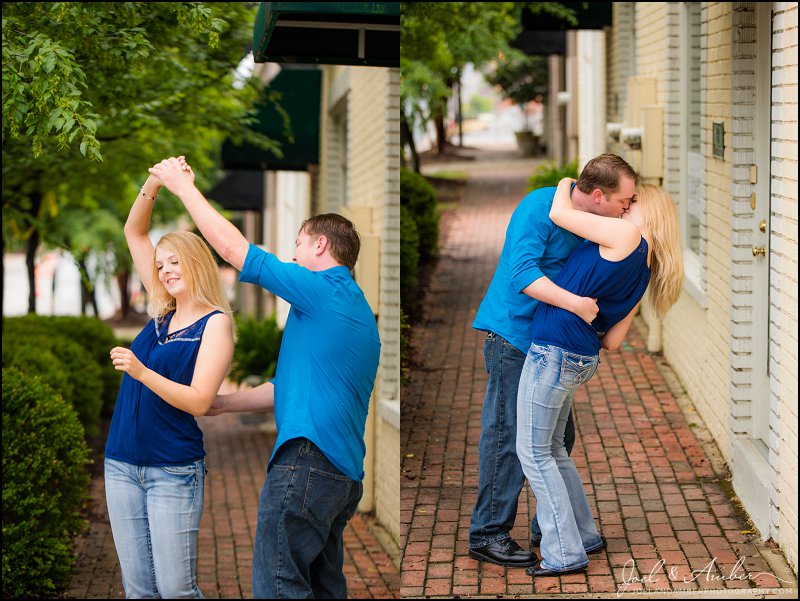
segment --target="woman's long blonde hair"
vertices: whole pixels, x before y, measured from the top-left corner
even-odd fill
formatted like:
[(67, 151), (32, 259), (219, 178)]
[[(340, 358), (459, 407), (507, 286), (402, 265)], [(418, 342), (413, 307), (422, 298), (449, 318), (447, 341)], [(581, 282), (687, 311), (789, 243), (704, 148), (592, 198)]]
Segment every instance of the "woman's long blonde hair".
[(641, 183), (637, 188), (637, 200), (652, 241), (650, 292), (649, 300), (657, 315), (661, 318), (679, 298), (683, 286), (684, 272), (682, 256), (682, 247), (676, 206), (671, 196), (663, 189), (657, 186)]
[[(179, 231), (164, 235), (159, 241), (154, 250), (161, 248), (175, 253), (181, 266), (181, 276), (184, 280), (189, 291), (190, 298), (197, 304), (222, 311), (233, 320), (233, 313), (223, 287), (219, 274), (218, 267), (207, 244), (198, 235), (185, 231)], [(176, 300), (167, 290), (159, 278), (154, 251), (152, 293), (148, 310), (149, 315), (159, 321), (176, 307)]]

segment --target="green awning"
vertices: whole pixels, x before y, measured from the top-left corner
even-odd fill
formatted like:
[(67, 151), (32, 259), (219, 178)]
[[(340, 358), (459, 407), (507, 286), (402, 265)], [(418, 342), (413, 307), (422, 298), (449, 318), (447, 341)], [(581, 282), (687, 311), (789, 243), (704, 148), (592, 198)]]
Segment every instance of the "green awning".
[(312, 2), (261, 2), (255, 24), (253, 42), (255, 62), (330, 64), (390, 67), (399, 67), (400, 25), (400, 3)]
[(271, 153), (247, 144), (236, 145), (229, 141), (223, 143), (221, 160), (224, 169), (307, 170), (308, 166), (319, 163), (319, 138), (322, 71), (318, 68), (310, 67), (284, 67), (269, 84), (269, 89), (280, 93), (279, 103), (288, 115), (293, 142), (285, 135), (284, 120), (272, 103), (262, 102), (257, 104), (258, 113), (257, 120), (250, 128), (280, 142), (283, 158), (277, 158)]

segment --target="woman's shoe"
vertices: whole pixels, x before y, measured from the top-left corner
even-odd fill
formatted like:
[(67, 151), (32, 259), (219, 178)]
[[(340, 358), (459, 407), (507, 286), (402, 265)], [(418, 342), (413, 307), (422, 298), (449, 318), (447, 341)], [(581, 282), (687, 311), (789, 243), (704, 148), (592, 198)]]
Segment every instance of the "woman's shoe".
[(607, 547), (607, 542), (604, 536), (600, 535), (600, 536), (602, 540), (602, 544), (598, 547), (595, 549), (586, 552), (588, 556), (589, 555), (600, 553), (602, 551)]
[(525, 574), (531, 576), (536, 577), (559, 576), (572, 573), (583, 572), (587, 570), (588, 564), (585, 566), (568, 570), (560, 571), (554, 571), (541, 567), (541, 564), (540, 564), (535, 566), (527, 568)]

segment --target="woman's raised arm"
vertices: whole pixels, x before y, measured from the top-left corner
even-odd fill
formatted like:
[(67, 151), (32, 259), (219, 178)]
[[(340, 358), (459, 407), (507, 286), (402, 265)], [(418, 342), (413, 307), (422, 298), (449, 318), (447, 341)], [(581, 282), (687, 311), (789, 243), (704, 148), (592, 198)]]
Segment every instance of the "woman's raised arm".
[(563, 178), (558, 185), (549, 216), (556, 225), (592, 242), (611, 249), (635, 247), (640, 238), (639, 228), (632, 223), (617, 217), (607, 217), (574, 208), (570, 195), (571, 185), (575, 180), (571, 178)]
[(125, 235), (133, 261), (139, 276), (148, 294), (152, 294), (154, 267), (154, 247), (149, 236), (149, 232), (151, 216), (156, 197), (161, 186), (160, 180), (155, 175), (150, 175), (141, 189), (129, 213), (124, 229)]

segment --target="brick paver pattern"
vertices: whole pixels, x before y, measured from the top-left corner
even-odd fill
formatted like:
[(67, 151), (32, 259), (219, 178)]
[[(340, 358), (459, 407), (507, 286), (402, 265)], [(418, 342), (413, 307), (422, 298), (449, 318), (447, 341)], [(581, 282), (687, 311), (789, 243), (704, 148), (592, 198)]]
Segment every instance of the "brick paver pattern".
[[(602, 352), (600, 368), (594, 378), (575, 395), (577, 441), (573, 454), (600, 532), (609, 540), (607, 550), (591, 557), (587, 573), (533, 579), (522, 569), (510, 569), (474, 560), (468, 556), (468, 528), (477, 493), (478, 455), (482, 404), (487, 379), (483, 354), (484, 333), (471, 329), (475, 313), (494, 273), (510, 215), (524, 194), (534, 163), (515, 163), (488, 169), (486, 163), (470, 168), (470, 178), (458, 207), (442, 216), (439, 262), (432, 276), (423, 320), (412, 329), (416, 364), (403, 388), (401, 495), (401, 597), (603, 593), (767, 587), (782, 586), (757, 548), (725, 490), (725, 480), (718, 475), (635, 327), (620, 352)], [(527, 483), (520, 497), (517, 519), (511, 536), (527, 549), (528, 525), (536, 503)]]
[[(204, 510), (200, 526), (198, 560), (198, 585), (206, 598), (252, 598), (251, 569), (259, 499), (266, 472), (267, 459), (275, 440), (275, 434), (264, 432), (258, 419), (242, 415), (223, 415), (199, 420), (204, 436), (208, 471), (205, 484)], [(124, 598), (119, 565), (107, 516), (102, 476), (92, 482), (92, 518), (86, 533), (78, 539), (77, 559), (67, 598), (103, 599)], [(344, 569), (350, 598), (397, 598), (399, 594), (399, 572), (391, 557), (382, 547), (368, 526), (369, 518), (357, 512), (345, 530), (345, 554)]]

